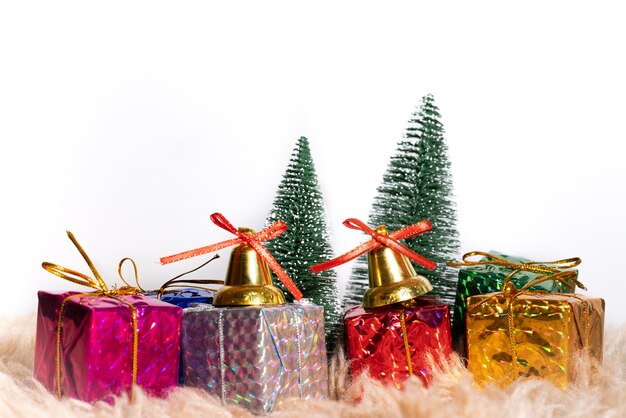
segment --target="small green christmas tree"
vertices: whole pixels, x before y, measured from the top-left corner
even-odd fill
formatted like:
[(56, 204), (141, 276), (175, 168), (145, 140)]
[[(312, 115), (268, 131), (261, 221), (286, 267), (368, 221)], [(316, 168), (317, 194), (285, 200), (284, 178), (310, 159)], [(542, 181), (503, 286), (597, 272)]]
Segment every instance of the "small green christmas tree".
[[(340, 302), (336, 282), (336, 274), (331, 269), (315, 275), (310, 270), (310, 266), (323, 262), (334, 256), (330, 245), (322, 194), (321, 194), (307, 138), (301, 137), (297, 142), (284, 176), (278, 188), (272, 209), (266, 221), (267, 225), (281, 219), (288, 224), (288, 230), (278, 237), (265, 243), (268, 249), (294, 281), (307, 299), (324, 307), (327, 348), (332, 351), (339, 332)], [(279, 282), (275, 284), (285, 290)], [(288, 299), (290, 295), (286, 292)]]
[[(429, 279), (435, 289), (428, 294), (440, 297), (449, 305), (453, 305), (456, 288), (456, 271), (446, 266), (445, 261), (456, 257), (459, 249), (455, 204), (452, 199), (453, 187), (447, 146), (443, 135), (444, 131), (439, 112), (432, 95), (423, 96), (419, 110), (413, 114), (406, 132), (405, 139), (399, 142), (396, 152), (392, 157), (375, 196), (368, 223), (374, 227), (383, 223), (392, 231), (427, 218), (433, 225), (432, 231), (407, 240), (404, 243), (413, 250), (438, 263), (437, 270), (429, 271), (414, 263), (417, 273), (423, 275)], [(367, 265), (365, 255), (357, 261), (349, 279), (343, 302), (343, 307), (362, 303), (363, 294), (368, 287)]]
[(455, 269), (450, 268), (445, 265), (446, 261), (457, 257), (460, 247), (457, 228), (456, 206), (453, 197), (453, 185), (447, 146), (444, 136), (444, 129), (440, 119), (440, 114), (432, 95), (427, 95), (423, 99), (415, 121), (417, 125), (418, 145), (418, 160), (416, 217), (420, 219), (429, 219), (433, 227), (432, 231), (413, 238), (409, 240), (409, 245), (415, 250), (438, 263), (438, 268), (434, 271), (428, 271), (420, 267), (416, 269), (418, 273), (424, 275), (431, 280), (434, 288), (431, 293), (444, 299), (448, 304), (453, 305), (457, 286), (457, 273)]

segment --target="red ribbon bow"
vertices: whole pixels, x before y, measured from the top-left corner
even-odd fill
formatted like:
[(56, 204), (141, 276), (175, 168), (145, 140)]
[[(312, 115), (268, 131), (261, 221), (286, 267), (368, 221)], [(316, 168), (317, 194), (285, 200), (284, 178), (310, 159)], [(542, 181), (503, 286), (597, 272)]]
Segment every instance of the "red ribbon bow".
[(340, 256), (322, 263), (312, 266), (310, 271), (316, 273), (336, 267), (374, 249), (386, 246), (402, 254), (426, 268), (432, 270), (436, 268), (436, 263), (420, 255), (398, 242), (399, 240), (409, 238), (426, 232), (432, 229), (431, 223), (426, 219), (417, 223), (400, 229), (388, 235), (379, 233), (371, 228), (360, 220), (353, 218), (348, 218), (342, 224), (349, 228), (362, 231), (372, 236), (372, 239), (358, 246), (352, 250)]
[(207, 253), (216, 251), (234, 245), (245, 243), (254, 249), (261, 258), (265, 261), (296, 300), (300, 300), (303, 296), (301, 292), (292, 280), (276, 260), (269, 252), (262, 243), (263, 242), (277, 237), (287, 230), (287, 226), (284, 222), (279, 220), (266, 228), (256, 233), (252, 234), (241, 232), (237, 229), (220, 213), (214, 213), (209, 217), (214, 224), (238, 237), (233, 239), (192, 250), (169, 256), (160, 259), (161, 264), (167, 264)]

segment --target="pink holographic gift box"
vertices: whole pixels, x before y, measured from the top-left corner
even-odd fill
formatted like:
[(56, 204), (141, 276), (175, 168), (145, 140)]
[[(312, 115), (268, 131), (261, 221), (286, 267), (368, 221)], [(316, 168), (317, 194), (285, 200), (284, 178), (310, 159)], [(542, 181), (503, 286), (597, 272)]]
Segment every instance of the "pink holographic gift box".
[[(150, 395), (165, 396), (170, 388), (177, 385), (180, 347), (181, 308), (155, 299), (138, 295), (110, 297), (91, 295), (71, 298), (66, 302), (61, 322), (62, 328), (60, 346), (61, 395), (91, 402), (102, 400), (112, 402), (114, 397), (122, 393), (130, 393), (133, 376), (134, 333), (131, 310), (127, 303), (132, 304), (137, 313), (138, 344), (136, 382)], [(53, 393), (58, 393), (57, 382), (57, 328), (61, 304), (64, 299), (79, 292), (53, 292), (39, 291), (34, 373), (36, 378)]]
[(224, 404), (238, 404), (256, 413), (268, 413), (288, 398), (325, 399), (328, 392), (327, 362), (324, 332), (323, 307), (303, 302), (283, 305), (238, 307), (218, 307), (202, 304), (184, 309), (181, 344), (185, 385), (204, 388), (221, 399)]

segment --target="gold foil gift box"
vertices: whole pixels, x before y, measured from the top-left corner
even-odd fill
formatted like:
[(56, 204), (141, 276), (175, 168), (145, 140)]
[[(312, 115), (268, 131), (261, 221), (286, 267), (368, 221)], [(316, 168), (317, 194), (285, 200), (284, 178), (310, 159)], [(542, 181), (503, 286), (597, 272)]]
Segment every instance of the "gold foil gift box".
[(572, 293), (552, 294), (528, 289), (545, 280), (558, 280), (573, 289), (575, 285), (585, 289), (576, 279), (575, 272), (569, 271), (549, 276), (540, 276), (518, 290), (512, 282), (506, 281), (501, 292), (473, 296), (468, 299), (467, 324), (468, 367), (476, 382), (482, 385), (494, 382), (503, 386), (518, 378), (544, 378), (565, 389), (576, 376), (576, 364), (586, 364), (575, 360), (578, 355), (589, 356), (592, 364), (601, 362), (603, 345), (604, 300)]

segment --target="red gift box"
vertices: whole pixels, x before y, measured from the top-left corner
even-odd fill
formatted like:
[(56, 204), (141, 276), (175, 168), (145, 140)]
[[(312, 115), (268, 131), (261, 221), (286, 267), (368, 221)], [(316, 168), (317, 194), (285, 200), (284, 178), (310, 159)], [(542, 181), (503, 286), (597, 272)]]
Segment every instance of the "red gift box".
[(432, 378), (431, 355), (436, 365), (442, 363), (452, 352), (452, 345), (449, 314), (449, 308), (436, 298), (422, 297), (399, 304), (365, 311), (360, 305), (348, 308), (344, 317), (346, 349), (351, 371), (354, 377), (368, 370), (369, 375), (388, 384), (393, 384), (400, 389), (403, 381), (411, 375), (417, 375), (427, 384)]

